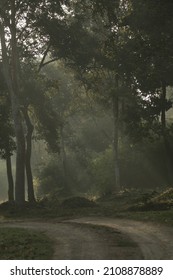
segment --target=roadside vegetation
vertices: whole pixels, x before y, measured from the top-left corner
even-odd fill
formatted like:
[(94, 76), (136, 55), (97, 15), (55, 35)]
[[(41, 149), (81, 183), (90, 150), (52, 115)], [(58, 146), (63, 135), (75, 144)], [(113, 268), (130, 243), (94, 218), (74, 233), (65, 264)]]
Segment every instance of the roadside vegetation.
[(59, 198), (50, 196), (42, 199), (32, 206), (28, 203), (26, 203), (25, 207), (18, 207), (14, 204), (4, 203), (0, 205), (0, 214), (1, 220), (8, 219), (8, 220), (15, 219), (38, 219), (62, 221), (72, 218), (91, 216), (93, 216), (133, 219), (141, 220), (151, 222), (156, 222), (165, 224), (169, 226), (173, 226), (173, 188), (169, 188), (161, 191), (152, 191), (145, 193), (138, 192), (137, 190), (125, 190), (117, 194), (113, 194), (105, 195), (100, 197), (74, 196), (63, 197)]
[(41, 232), (36, 232), (28, 230), (17, 228), (6, 228), (2, 227), (4, 228), (0, 228), (0, 260), (44, 260), (51, 259), (53, 254), (53, 241), (49, 239), (46, 235)]

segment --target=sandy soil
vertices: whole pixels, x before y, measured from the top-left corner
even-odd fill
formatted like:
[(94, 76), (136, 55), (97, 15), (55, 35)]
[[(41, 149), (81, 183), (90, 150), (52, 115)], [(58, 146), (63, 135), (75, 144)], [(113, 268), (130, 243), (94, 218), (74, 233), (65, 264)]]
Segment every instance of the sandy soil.
[(69, 260), (73, 260), (77, 259), (81, 260), (104, 259), (167, 259), (173, 259), (173, 229), (168, 227), (136, 221), (93, 217), (94, 218), (81, 218), (59, 223), (55, 221), (44, 222), (40, 221), (25, 221), (1, 222), (0, 227), (18, 227), (35, 230), (43, 232), (55, 240), (55, 250), (53, 259)]

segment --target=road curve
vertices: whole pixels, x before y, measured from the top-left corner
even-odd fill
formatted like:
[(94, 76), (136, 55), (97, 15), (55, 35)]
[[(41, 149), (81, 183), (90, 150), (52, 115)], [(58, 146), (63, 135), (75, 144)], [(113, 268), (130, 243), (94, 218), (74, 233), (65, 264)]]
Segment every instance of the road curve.
[[(53, 259), (60, 260), (90, 260), (97, 259), (95, 260), (108, 259), (149, 259), (162, 260), (166, 259), (173, 260), (173, 229), (164, 226), (130, 220), (92, 217), (87, 217), (85, 218), (75, 219), (59, 223), (55, 221), (44, 222), (40, 221), (25, 221), (1, 222), (0, 227), (18, 227), (40, 231), (46, 234), (55, 240), (55, 251)], [(116, 243), (116, 239), (121, 233), (128, 237), (136, 243), (138, 244), (138, 247), (119, 247)], [(82, 226), (82, 224), (105, 226), (113, 229), (112, 234), (108, 236), (97, 230), (96, 226), (93, 228), (89, 226)]]
[(85, 218), (75, 219), (70, 222), (79, 223), (85, 223), (89, 224), (102, 225), (113, 228), (120, 231), (125, 233), (133, 239), (138, 245), (141, 250), (144, 259), (153, 260), (173, 260), (173, 228), (160, 225), (152, 223), (148, 223), (131, 220), (120, 219), (102, 218), (94, 218), (96, 217), (91, 218)]

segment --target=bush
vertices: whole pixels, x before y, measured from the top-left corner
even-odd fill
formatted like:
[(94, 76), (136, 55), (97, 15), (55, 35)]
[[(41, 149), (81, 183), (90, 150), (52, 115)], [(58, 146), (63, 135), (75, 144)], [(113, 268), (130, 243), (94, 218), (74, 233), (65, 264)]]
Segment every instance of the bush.
[(67, 208), (71, 208), (86, 207), (96, 207), (97, 205), (96, 203), (87, 199), (83, 197), (70, 197), (72, 198), (65, 199), (62, 204), (63, 207)]

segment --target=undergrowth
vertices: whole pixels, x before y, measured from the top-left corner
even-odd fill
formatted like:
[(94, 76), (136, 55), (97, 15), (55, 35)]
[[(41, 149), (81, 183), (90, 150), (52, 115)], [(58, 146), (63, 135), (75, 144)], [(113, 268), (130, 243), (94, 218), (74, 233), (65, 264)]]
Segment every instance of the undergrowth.
[(48, 238), (47, 236), (42, 233), (37, 233), (33, 231), (17, 228), (1, 228), (0, 231), (0, 259), (3, 260), (41, 260), (52, 259), (53, 251), (53, 241)]

